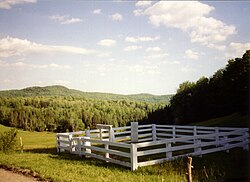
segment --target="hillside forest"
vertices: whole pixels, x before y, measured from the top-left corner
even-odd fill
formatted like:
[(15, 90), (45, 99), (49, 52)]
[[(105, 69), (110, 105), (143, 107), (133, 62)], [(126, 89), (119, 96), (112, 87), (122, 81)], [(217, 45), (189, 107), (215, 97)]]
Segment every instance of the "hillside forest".
[(24, 89), (21, 91), (0, 91), (0, 124), (20, 128), (31, 131), (48, 131), (59, 132), (83, 130), (89, 128), (95, 128), (97, 123), (110, 124), (115, 127), (128, 125), (131, 121), (137, 121), (145, 123), (178, 124), (187, 124), (191, 123), (228, 115), (236, 112), (244, 115), (249, 114), (250, 57), (250, 50), (247, 50), (243, 57), (229, 60), (225, 67), (217, 71), (210, 78), (204, 77), (195, 82), (186, 81), (180, 84), (176, 94), (171, 97), (170, 102), (168, 102), (168, 97), (154, 97), (151, 95), (139, 95), (127, 96), (109, 95), (102, 93), (89, 94), (88, 96), (75, 90), (70, 90), (60, 86), (50, 87), (53, 91), (48, 92), (48, 88), (36, 87)]
[(96, 124), (100, 123), (113, 125), (115, 127), (126, 125), (129, 121), (138, 121), (143, 119), (150, 113), (156, 110), (164, 107), (164, 105), (160, 104), (135, 101), (123, 100), (114, 101), (110, 100), (103, 100), (69, 97), (51, 96), (50, 97), (42, 96), (40, 97), (14, 97), (10, 98), (2, 97), (0, 99), (0, 122), (5, 125), (20, 128), (31, 131), (54, 131), (59, 132), (83, 130), (87, 128), (95, 128)]
[(144, 122), (148, 123), (153, 122), (158, 123), (190, 124), (196, 122), (203, 121), (236, 113), (249, 116), (250, 106), (249, 108), (250, 98), (250, 94), (249, 90), (250, 82), (250, 50), (247, 50), (242, 57), (229, 60), (225, 68), (220, 69), (213, 74), (210, 78), (202, 77), (195, 82), (186, 81), (180, 84), (176, 94), (171, 98), (170, 103), (163, 109), (161, 109), (149, 114), (148, 118), (144, 119)]

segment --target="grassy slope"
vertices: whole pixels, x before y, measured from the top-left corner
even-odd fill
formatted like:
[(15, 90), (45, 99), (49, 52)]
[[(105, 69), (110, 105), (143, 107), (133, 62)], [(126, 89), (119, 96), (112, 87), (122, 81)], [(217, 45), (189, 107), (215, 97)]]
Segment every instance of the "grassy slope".
[[(185, 173), (180, 171), (173, 171), (169, 165), (169, 164), (158, 165), (158, 168), (150, 167), (142, 168), (135, 172), (131, 172), (128, 168), (124, 168), (117, 165), (93, 159), (87, 159), (69, 154), (57, 153), (55, 146), (55, 133), (37, 132), (30, 132), (18, 130), (18, 139), (21, 135), (23, 139), (24, 149), (24, 153), (16, 152), (8, 154), (2, 153), (0, 151), (0, 165), (21, 167), (23, 168), (30, 169), (38, 173), (43, 177), (53, 179), (51, 180), (61, 182), (72, 181), (70, 182), (79, 181), (127, 181), (175, 181), (185, 181)], [(10, 128), (0, 125), (0, 132), (8, 131)]]
[[(43, 132), (42, 133), (34, 132), (28, 132), (20, 130), (18, 136), (22, 136), (25, 150), (24, 153), (17, 152), (9, 154), (0, 153), (0, 164), (3, 165), (27, 168), (37, 172), (45, 178), (49, 178), (59, 182), (68, 181), (149, 181), (185, 181), (185, 171), (186, 165), (183, 160), (179, 160), (158, 165), (140, 168), (136, 171), (132, 172), (128, 169), (117, 165), (93, 159), (88, 159), (82, 158), (68, 154), (60, 154), (56, 153), (55, 144), (55, 134)], [(220, 179), (234, 181), (247, 181), (249, 165), (249, 152), (245, 151), (240, 148), (231, 150), (230, 153), (220, 152), (203, 156), (202, 158), (196, 157), (193, 158), (193, 166), (194, 164), (193, 175), (194, 181), (215, 181), (215, 178)], [(195, 124), (199, 125), (212, 126), (236, 126), (243, 127), (246, 123), (246, 118), (241, 116), (238, 114), (233, 114), (233, 115), (198, 123)], [(0, 125), (0, 132), (6, 131), (10, 128)], [(207, 173), (209, 177), (207, 180), (205, 173)], [(206, 170), (203, 169), (205, 165)]]
[[(43, 132), (32, 132), (20, 130), (18, 130), (18, 140), (19, 140), (21, 136), (22, 139), (24, 150), (26, 150), (38, 148), (55, 148), (56, 144), (55, 139), (56, 135), (55, 133)], [(1, 133), (9, 130), (11, 128), (1, 125), (0, 126), (0, 131)]]
[(213, 126), (224, 127), (249, 127), (249, 118), (245, 115), (240, 115), (239, 113), (235, 113), (231, 115), (218, 118), (212, 119), (205, 121), (201, 122), (193, 123), (190, 125), (204, 126), (208, 126), (215, 127)]

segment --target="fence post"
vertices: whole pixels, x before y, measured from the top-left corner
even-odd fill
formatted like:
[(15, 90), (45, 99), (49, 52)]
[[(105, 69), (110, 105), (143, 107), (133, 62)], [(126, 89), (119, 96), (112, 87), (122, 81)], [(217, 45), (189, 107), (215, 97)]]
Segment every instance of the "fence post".
[(249, 135), (248, 131), (246, 132), (245, 132), (244, 136), (245, 134), (245, 140), (244, 140), (246, 144), (243, 146), (243, 150), (245, 150), (249, 151)]
[(152, 124), (152, 140), (155, 141), (157, 140), (157, 136), (156, 133), (157, 135), (156, 129), (156, 125), (154, 124)]
[(195, 145), (197, 145), (194, 150), (196, 156), (197, 155), (201, 157), (202, 155), (201, 140), (201, 139), (197, 139), (196, 141), (195, 139)]
[[(197, 126), (193, 126), (193, 135), (194, 139), (193, 140), (193, 144), (196, 145), (197, 143)], [(197, 150), (196, 146), (194, 149), (194, 152), (198, 151)]]
[(219, 133), (219, 129), (220, 128), (216, 127), (215, 128), (216, 142), (216, 146), (217, 148), (220, 144)]
[(113, 142), (115, 140), (114, 131), (112, 127), (112, 125), (109, 130), (109, 141)]
[(166, 158), (172, 158), (172, 152), (171, 147), (172, 149), (171, 143), (166, 143)]
[(60, 141), (60, 137), (57, 132), (56, 136), (57, 142), (57, 152), (61, 152), (60, 148), (60, 144), (59, 139)]
[(99, 131), (100, 140), (103, 140), (102, 132), (102, 128), (100, 128)]
[(80, 158), (82, 155), (81, 142), (81, 137), (78, 137), (77, 140), (77, 150), (75, 151), (78, 151)]
[(20, 141), (21, 153), (23, 153), (23, 146), (22, 137), (20, 137)]
[(130, 151), (131, 157), (130, 156), (131, 160), (131, 170), (133, 171), (137, 169), (138, 167), (137, 163), (138, 165), (137, 147), (135, 143), (134, 145), (132, 142)]
[(176, 137), (176, 126), (174, 124), (172, 127), (172, 138), (175, 139)]
[(72, 153), (76, 150), (75, 149), (73, 144), (72, 135), (69, 135), (68, 137), (69, 141), (69, 149), (70, 153)]
[[(107, 151), (105, 154), (105, 158), (109, 158), (109, 153)], [(108, 150), (109, 150), (109, 145), (107, 144), (105, 144), (105, 149)], [(105, 161), (108, 162), (110, 161)]]
[(90, 137), (90, 130), (86, 130), (85, 133), (86, 137)]
[(194, 132), (193, 130), (194, 136), (197, 136), (197, 126), (193, 126), (193, 128)]
[(131, 122), (131, 141), (132, 143), (137, 142), (138, 142), (138, 122)]
[(224, 148), (227, 153), (229, 153), (229, 150), (227, 148), (229, 144), (228, 143), (228, 136), (224, 136), (223, 139), (224, 141), (223, 142)]
[(84, 141), (83, 144), (84, 150), (86, 151), (84, 151), (86, 159), (87, 158), (91, 157), (85, 154), (91, 154), (91, 149), (86, 148), (85, 146), (91, 146), (91, 142), (89, 141), (84, 140), (86, 139), (90, 139), (90, 137), (82, 137)]
[(192, 167), (193, 169), (192, 162), (192, 157), (188, 157), (187, 160), (188, 160), (187, 163), (187, 178), (188, 182), (192, 182)]

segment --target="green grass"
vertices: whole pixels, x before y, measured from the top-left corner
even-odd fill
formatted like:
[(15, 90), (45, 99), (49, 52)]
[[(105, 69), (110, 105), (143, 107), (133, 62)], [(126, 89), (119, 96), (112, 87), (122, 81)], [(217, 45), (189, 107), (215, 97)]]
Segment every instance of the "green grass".
[(234, 113), (234, 114), (227, 116), (217, 118), (208, 120), (206, 121), (201, 122), (193, 123), (190, 125), (204, 126), (208, 126), (215, 127), (213, 126), (224, 127), (249, 127), (249, 119), (247, 115), (241, 115), (238, 113)]
[[(0, 165), (19, 167), (31, 170), (40, 174), (45, 179), (51, 179), (56, 182), (93, 181), (124, 181), (128, 182), (133, 181), (139, 182), (148, 181), (170, 181), (177, 182), (186, 181), (186, 177), (185, 173), (186, 167), (186, 163), (185, 159), (181, 159), (157, 165), (144, 167), (140, 168), (136, 171), (132, 172), (127, 168), (121, 167), (121, 166), (90, 158), (82, 158), (78, 156), (65, 153), (57, 153), (55, 146), (55, 133), (37, 132), (30, 132), (19, 130), (18, 136), (22, 136), (25, 150), (22, 154), (19, 150), (10, 154), (0, 153)], [(248, 172), (248, 166), (249, 152), (243, 150), (239, 148), (239, 149), (230, 150), (230, 153), (221, 152), (203, 156), (202, 158), (198, 157), (193, 157), (193, 175), (194, 181), (204, 181), (227, 180), (238, 181), (247, 180)], [(10, 128), (0, 125), (0, 132), (9, 130)], [(205, 174), (209, 175), (207, 178)]]
[[(20, 130), (18, 130), (18, 142), (20, 142), (20, 137), (22, 138), (22, 142), (23, 144), (24, 150), (42, 148), (55, 148), (56, 144), (56, 135), (55, 133), (45, 132), (32, 132)], [(4, 132), (9, 130), (12, 128), (1, 125), (0, 126), (0, 132)]]

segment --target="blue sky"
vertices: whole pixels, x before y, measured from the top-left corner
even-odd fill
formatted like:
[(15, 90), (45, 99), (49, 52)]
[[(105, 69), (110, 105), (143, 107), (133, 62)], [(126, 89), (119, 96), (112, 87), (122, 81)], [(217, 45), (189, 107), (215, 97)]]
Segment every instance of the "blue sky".
[(63, 85), (68, 87), (85, 91), (107, 92), (124, 94), (149, 93), (158, 95), (175, 93), (180, 83), (188, 80), (195, 81), (203, 76), (210, 77), (219, 69), (224, 67), (229, 59), (242, 56), (245, 51), (250, 48), (250, 2), (244, 1), (237, 2), (193, 1), (176, 2), (166, 1), (89, 1), (75, 0), (71, 1), (51, 0), (0, 0), (0, 90), (25, 88), (31, 86)]

